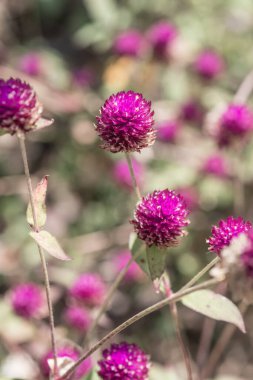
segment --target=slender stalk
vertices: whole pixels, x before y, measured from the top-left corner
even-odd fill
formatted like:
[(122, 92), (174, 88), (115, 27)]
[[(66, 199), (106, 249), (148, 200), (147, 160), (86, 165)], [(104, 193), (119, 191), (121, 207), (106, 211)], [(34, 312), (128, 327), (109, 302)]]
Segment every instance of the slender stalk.
[(149, 307), (138, 313), (133, 316), (110, 332), (100, 340), (96, 343), (85, 353), (74, 363), (62, 377), (62, 380), (70, 378), (70, 376), (80, 364), (98, 349), (104, 344), (116, 335), (122, 332), (128, 327), (139, 320), (154, 312), (159, 310), (167, 305), (171, 304), (171, 303), (179, 301), (182, 297), (193, 292), (209, 287), (213, 286), (224, 280), (218, 279), (212, 279), (190, 288), (184, 289), (186, 290), (181, 290)]
[(135, 176), (134, 171), (130, 154), (126, 152), (126, 154), (125, 152), (127, 162), (129, 167), (129, 169), (131, 176), (133, 184), (134, 189), (138, 199), (140, 200), (141, 198), (141, 193)]
[[(228, 324), (224, 329), (217, 342), (213, 349), (213, 350), (209, 356), (209, 359), (206, 366), (201, 373), (200, 378), (202, 380), (206, 379), (207, 377), (211, 376), (224, 351), (231, 339), (233, 335), (236, 330), (236, 328), (234, 325)], [(248, 305), (246, 302), (242, 301), (239, 307), (239, 309), (242, 315), (244, 315), (248, 307)]]
[[(52, 301), (51, 295), (49, 278), (46, 260), (43, 252), (40, 246), (37, 245), (40, 257), (44, 277), (44, 281), (46, 293), (46, 297), (48, 306), (50, 326), (51, 340), (53, 354), (54, 364), (54, 369), (57, 375), (57, 360), (56, 343), (55, 334), (54, 319)], [(18, 139), (20, 147), (24, 168), (27, 184), (32, 213), (34, 224), (34, 230), (39, 233), (39, 229), (37, 220), (35, 204), (30, 173), (29, 168), (26, 149), (25, 140), (25, 136), (22, 134), (18, 134)]]
[(181, 290), (184, 290), (192, 286), (193, 285), (206, 273), (216, 264), (221, 260), (219, 259), (221, 258), (217, 257), (208, 264), (199, 272), (187, 283), (183, 286)]
[(234, 102), (243, 103), (245, 103), (249, 97), (253, 89), (253, 70), (248, 73), (248, 74), (244, 79), (240, 86), (239, 87), (235, 95), (234, 96)]

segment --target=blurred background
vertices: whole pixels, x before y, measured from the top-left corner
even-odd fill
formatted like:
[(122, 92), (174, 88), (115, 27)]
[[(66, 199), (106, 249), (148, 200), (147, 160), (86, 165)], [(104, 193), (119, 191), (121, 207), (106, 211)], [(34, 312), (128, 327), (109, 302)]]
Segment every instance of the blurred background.
[[(36, 90), (44, 109), (43, 116), (54, 119), (53, 125), (28, 136), (28, 154), (34, 185), (47, 173), (49, 177), (47, 204), (47, 229), (56, 236), (72, 260), (66, 263), (48, 257), (53, 293), (58, 342), (60, 346), (71, 340), (81, 346), (85, 333), (66, 323), (65, 312), (72, 302), (68, 291), (79, 274), (89, 272), (98, 273), (107, 287), (114, 280), (124, 257), (128, 255), (128, 238), (132, 229), (129, 224), (136, 201), (127, 167), (123, 156), (102, 151), (93, 125), (101, 107), (108, 96), (119, 91), (133, 89), (152, 101), (158, 135), (155, 145), (134, 156), (134, 169), (143, 194), (156, 189), (170, 188), (181, 192), (191, 209), (189, 233), (167, 258), (173, 289), (178, 289), (214, 257), (207, 252), (206, 238), (210, 235), (211, 226), (220, 219), (232, 214), (239, 214), (252, 220), (253, 142), (249, 139), (241, 157), (240, 178), (244, 188), (244, 202), (238, 202), (234, 189), (234, 149), (220, 149), (212, 133), (216, 111), (232, 100), (243, 79), (253, 69), (253, 4), (251, 0), (215, 0), (208, 2), (193, 0), (19, 0), (0, 0), (0, 72), (1, 78), (20, 77), (29, 82)], [(10, 293), (12, 288), (23, 282), (43, 283), (39, 260), (34, 243), (28, 238), (25, 214), (28, 199), (20, 154), (15, 136), (4, 135), (0, 140), (0, 287), (2, 298), (0, 305), (0, 335), (1, 379), (41, 379), (39, 362), (50, 346), (46, 313), (29, 320), (17, 315), (11, 306)], [(154, 362), (152, 379), (184, 379), (185, 374), (169, 311), (165, 308), (127, 329), (118, 341), (124, 339), (138, 343), (151, 357)], [(122, 283), (97, 331), (97, 337), (101, 336), (134, 313), (160, 299), (146, 277), (138, 272)], [(253, 314), (249, 311), (246, 316), (247, 335), (236, 333), (210, 378), (221, 380), (230, 379), (252, 379), (253, 333), (251, 329)], [(186, 341), (195, 364), (200, 368), (206, 363), (209, 353), (224, 327), (223, 323), (213, 324), (182, 306), (181, 318)], [(211, 331), (210, 337), (203, 337), (203, 326)], [(93, 318), (95, 309), (88, 311)], [(225, 294), (226, 289), (217, 289)]]

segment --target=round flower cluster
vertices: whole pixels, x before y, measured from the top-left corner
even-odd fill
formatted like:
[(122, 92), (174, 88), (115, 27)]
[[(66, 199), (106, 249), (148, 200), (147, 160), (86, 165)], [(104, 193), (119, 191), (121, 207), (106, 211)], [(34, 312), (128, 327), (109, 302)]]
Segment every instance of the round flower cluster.
[(218, 154), (214, 154), (210, 156), (209, 156), (204, 163), (202, 170), (204, 173), (211, 174), (217, 177), (224, 178), (228, 177), (229, 175), (229, 170), (227, 164), (222, 156)]
[(206, 241), (209, 245), (209, 251), (213, 252), (220, 256), (222, 250), (230, 244), (232, 239), (239, 236), (241, 233), (245, 233), (249, 232), (252, 228), (251, 222), (247, 221), (240, 217), (235, 218), (230, 215), (228, 218), (219, 222), (218, 226), (213, 226), (212, 231), (212, 236)]
[(123, 342), (119, 344), (112, 344), (110, 348), (103, 351), (103, 359), (98, 362), (100, 368), (98, 373), (100, 377), (104, 380), (114, 380), (118, 379), (123, 380), (147, 380), (149, 372), (150, 365), (149, 358), (137, 345)]
[(230, 104), (221, 116), (218, 124), (217, 135), (218, 143), (221, 145), (227, 145), (233, 137), (243, 137), (248, 133), (253, 130), (253, 114), (251, 110), (247, 106), (240, 104)]
[(22, 56), (19, 62), (19, 67), (21, 71), (28, 75), (33, 76), (38, 76), (41, 74), (42, 70), (42, 63), (41, 58), (39, 54), (35, 52), (30, 52), (32, 53), (28, 53)]
[[(91, 371), (92, 367), (92, 363), (90, 357), (89, 357), (79, 365), (77, 369), (75, 370), (74, 374), (71, 378), (71, 380), (77, 380), (81, 379)], [(78, 360), (80, 356), (80, 354), (75, 348), (68, 346), (64, 347), (61, 347), (61, 348), (57, 350), (57, 358), (66, 358), (70, 359), (74, 362)], [(49, 350), (43, 357), (40, 362), (41, 371), (44, 376), (44, 377), (48, 379), (50, 374), (50, 367), (48, 361), (53, 358), (53, 352)]]
[[(113, 171), (112, 176), (113, 174), (113, 179), (121, 186), (128, 189), (132, 189), (133, 188), (131, 175), (130, 172), (129, 167), (126, 161), (127, 160), (119, 160), (114, 164)], [(143, 181), (144, 170), (143, 165), (139, 162), (133, 159), (132, 162), (133, 169), (136, 180), (139, 186), (140, 185), (141, 185)]]
[(66, 309), (65, 314), (65, 319), (68, 325), (72, 327), (77, 330), (84, 331), (82, 332), (87, 332), (89, 328), (91, 325), (91, 318), (89, 312), (86, 308), (77, 306), (71, 306)]
[(40, 310), (43, 304), (43, 297), (41, 289), (35, 284), (31, 283), (23, 283), (25, 284), (18, 285), (13, 289), (12, 289), (10, 298), (12, 307), (16, 314), (25, 318), (31, 318), (36, 316)]
[(160, 141), (167, 142), (174, 142), (178, 134), (180, 129), (180, 125), (178, 121), (176, 120), (170, 120), (168, 121), (160, 122), (157, 128), (157, 137)]
[(79, 276), (72, 286), (70, 290), (70, 295), (74, 298), (87, 306), (92, 307), (98, 306), (102, 304), (105, 296), (106, 291), (106, 287), (102, 279), (98, 274), (92, 273), (86, 273)]
[(147, 34), (149, 40), (153, 47), (155, 55), (158, 57), (162, 58), (166, 58), (166, 56), (168, 56), (169, 51), (168, 51), (171, 46), (171, 44), (175, 39), (178, 33), (176, 27), (170, 23), (166, 21), (160, 21), (152, 26), (149, 30)]
[(114, 42), (113, 47), (114, 52), (119, 55), (125, 55), (130, 56), (137, 57), (143, 52), (144, 46), (144, 39), (140, 32), (134, 29), (128, 29), (117, 36)]
[(114, 153), (122, 151), (125, 152), (138, 151), (153, 144), (156, 136), (155, 130), (153, 128), (154, 121), (153, 118), (154, 113), (151, 109), (151, 102), (148, 102), (141, 94), (130, 91), (127, 92), (123, 91), (111, 96), (106, 100), (100, 111), (100, 115), (97, 119), (96, 129), (103, 143), (101, 147)]
[(35, 128), (36, 122), (40, 119), (42, 111), (42, 107), (37, 98), (36, 94), (30, 85), (18, 79), (11, 78), (6, 81), (1, 79), (0, 82), (0, 127), (11, 134), (13, 134), (18, 131), (27, 132)]
[(177, 243), (179, 237), (183, 236), (186, 232), (182, 229), (189, 224), (189, 220), (187, 218), (189, 212), (186, 207), (183, 197), (173, 191), (167, 189), (162, 191), (155, 191), (145, 197), (138, 203), (135, 211), (134, 218), (131, 222), (134, 226), (134, 229), (140, 239), (144, 241), (149, 246), (154, 245), (161, 248), (169, 247)]
[(204, 110), (201, 104), (196, 100), (190, 100), (186, 102), (181, 106), (180, 114), (179, 116), (181, 120), (185, 122), (192, 123), (201, 124), (203, 121), (204, 114)]
[(211, 50), (206, 50), (202, 52), (201, 52), (196, 59), (194, 66), (195, 71), (203, 78), (208, 80), (213, 79), (218, 76), (222, 72), (224, 68), (224, 64), (223, 60), (220, 55), (219, 55), (215, 52)]

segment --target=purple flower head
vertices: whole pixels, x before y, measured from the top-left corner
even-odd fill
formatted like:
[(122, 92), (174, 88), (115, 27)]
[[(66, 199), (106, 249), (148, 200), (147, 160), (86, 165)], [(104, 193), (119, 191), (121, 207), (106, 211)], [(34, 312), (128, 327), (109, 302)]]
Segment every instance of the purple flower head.
[(97, 119), (96, 129), (103, 143), (101, 147), (114, 153), (122, 151), (125, 152), (138, 151), (153, 144), (156, 136), (155, 130), (153, 128), (154, 121), (153, 118), (154, 113), (151, 109), (151, 102), (148, 102), (141, 94), (130, 91), (127, 92), (123, 91), (111, 96), (106, 100), (100, 111), (100, 115)]
[(186, 207), (185, 202), (182, 196), (172, 191), (166, 189), (162, 191), (155, 191), (145, 197), (137, 204), (133, 220), (130, 222), (134, 225), (134, 229), (140, 239), (144, 241), (149, 246), (155, 245), (161, 248), (168, 247), (177, 243), (178, 238), (185, 234), (183, 228), (189, 224), (189, 220), (187, 218), (189, 212)]
[(32, 52), (34, 53), (28, 53), (22, 56), (19, 62), (19, 67), (21, 71), (28, 75), (33, 76), (39, 76), (41, 73), (41, 68), (42, 70), (41, 63), (41, 58), (39, 54)]
[(83, 68), (74, 70), (73, 75), (73, 82), (77, 85), (83, 87), (88, 87), (94, 84), (95, 79), (95, 75), (92, 69), (87, 67)]
[(40, 119), (42, 111), (42, 107), (37, 98), (36, 94), (30, 85), (25, 82), (23, 82), (19, 79), (10, 78), (7, 81), (0, 79), (0, 128), (12, 134), (16, 133), (18, 130), (26, 132), (36, 127), (36, 122)]
[(86, 273), (79, 276), (75, 282), (70, 290), (70, 294), (76, 299), (88, 306), (92, 307), (101, 305), (104, 299), (106, 291), (106, 287), (102, 279), (98, 274), (92, 273)]
[[(113, 171), (113, 177), (116, 182), (121, 186), (128, 189), (128, 190), (132, 190), (133, 188), (131, 176), (128, 165), (126, 161), (127, 160), (119, 160), (114, 164)], [(143, 182), (144, 170), (143, 165), (139, 162), (135, 160), (132, 160), (132, 164), (135, 176), (138, 184), (141, 185)]]
[(174, 142), (179, 132), (181, 126), (177, 120), (170, 120), (159, 123), (159, 124), (157, 128), (157, 136), (158, 140), (165, 142)]
[(20, 285), (19, 285), (14, 288), (11, 293), (11, 301), (12, 307), (16, 314), (25, 318), (30, 318), (35, 317), (38, 313), (40, 309), (43, 304), (43, 297), (41, 289), (35, 284), (31, 283), (25, 283)]
[[(92, 363), (90, 358), (85, 359), (82, 363), (75, 371), (72, 377), (71, 376), (71, 380), (78, 380), (82, 378), (87, 374), (89, 373), (92, 367)], [(61, 347), (61, 348), (57, 350), (57, 357), (60, 358), (64, 358), (64, 357), (72, 359), (73, 361), (77, 361), (79, 359), (80, 355), (80, 354), (75, 348), (66, 346), (67, 347)], [(48, 362), (49, 359), (53, 359), (53, 352), (49, 350), (42, 358), (40, 364), (41, 370), (44, 377), (48, 379), (48, 378), (50, 374), (50, 368)]]
[(140, 32), (134, 29), (130, 29), (120, 33), (116, 38), (113, 45), (113, 49), (116, 54), (120, 55), (124, 55), (136, 57), (140, 56), (143, 51), (145, 46), (144, 39)]
[(249, 241), (249, 245), (247, 249), (242, 253), (241, 258), (242, 263), (245, 269), (246, 273), (249, 277), (253, 277), (253, 230), (251, 229), (247, 234), (248, 239)]
[(247, 106), (240, 104), (230, 104), (220, 118), (219, 125), (217, 132), (217, 138), (220, 145), (227, 145), (233, 137), (242, 137), (244, 136), (253, 129), (253, 114), (251, 110)]
[(91, 317), (88, 310), (86, 308), (77, 306), (70, 306), (65, 312), (65, 319), (68, 325), (72, 327), (77, 330), (79, 330), (83, 332), (87, 332), (91, 324)]
[[(127, 283), (137, 282), (143, 279), (144, 275), (144, 273), (136, 263), (137, 262), (132, 262), (132, 263), (129, 267), (125, 275), (124, 281)], [(121, 272), (126, 266), (131, 258), (131, 254), (130, 252), (126, 250), (127, 251), (121, 251), (117, 253), (114, 259), (114, 263), (115, 269), (117, 273)]]
[(165, 58), (168, 54), (168, 49), (170, 48), (171, 44), (175, 39), (178, 33), (176, 27), (170, 23), (166, 21), (161, 21), (156, 23), (149, 29), (148, 34), (148, 38), (153, 47), (155, 55), (156, 55), (161, 58)]
[(185, 122), (200, 124), (203, 122), (204, 112), (203, 108), (199, 102), (195, 100), (189, 100), (189, 101), (185, 103), (181, 106), (180, 115), (180, 119), (184, 121)]
[(209, 50), (204, 50), (198, 55), (194, 64), (194, 68), (197, 73), (203, 78), (208, 80), (216, 78), (224, 69), (224, 62), (221, 56), (216, 53), (215, 51)]
[(112, 344), (110, 348), (103, 351), (103, 359), (98, 362), (100, 368), (98, 373), (100, 377), (104, 380), (118, 380), (116, 379), (125, 380), (147, 380), (149, 372), (150, 365), (149, 358), (137, 345), (123, 342), (119, 344)]
[(252, 229), (252, 225), (251, 222), (247, 221), (240, 217), (235, 218), (230, 215), (228, 218), (219, 222), (218, 226), (212, 226), (212, 233), (211, 237), (206, 241), (209, 245), (208, 250), (215, 253), (220, 256), (221, 252), (225, 247), (229, 246), (232, 239), (238, 236), (242, 233), (246, 233)]
[(227, 164), (222, 156), (218, 154), (214, 154), (210, 156), (209, 156), (204, 163), (202, 170), (204, 173), (211, 174), (217, 177), (223, 178), (227, 178), (229, 175), (229, 169)]

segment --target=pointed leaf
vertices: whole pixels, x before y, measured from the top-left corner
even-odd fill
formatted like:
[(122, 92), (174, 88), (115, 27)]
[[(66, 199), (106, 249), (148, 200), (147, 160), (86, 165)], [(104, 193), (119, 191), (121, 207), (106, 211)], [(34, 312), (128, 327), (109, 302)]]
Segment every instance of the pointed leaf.
[(183, 304), (191, 309), (200, 313), (206, 316), (214, 319), (228, 322), (233, 324), (239, 328), (245, 334), (245, 327), (243, 319), (241, 314), (239, 310), (235, 304), (227, 298), (210, 290), (203, 290), (197, 291), (188, 295), (184, 296), (181, 300)]
[(150, 275), (146, 254), (146, 247), (142, 240), (139, 239), (135, 233), (131, 233), (133, 234), (130, 234), (129, 243), (129, 248), (133, 257), (135, 261), (146, 274), (150, 277)]
[(146, 248), (146, 254), (149, 271), (152, 282), (153, 281), (160, 278), (163, 274), (165, 269), (166, 259), (166, 251), (155, 246), (151, 246)]
[(60, 246), (55, 237), (54, 237), (48, 232), (44, 230), (43, 230), (39, 232), (30, 232), (30, 236), (35, 240), (40, 247), (41, 247), (51, 255), (56, 258), (64, 261), (71, 260), (65, 253)]
[[(38, 184), (33, 192), (35, 209), (37, 222), (39, 228), (43, 227), (45, 225), (46, 221), (46, 206), (45, 202), (47, 189), (48, 181), (48, 176), (44, 176), (43, 178)], [(34, 226), (34, 222), (33, 217), (31, 204), (29, 203), (27, 210), (26, 216), (27, 218), (27, 222), (32, 226)]]

